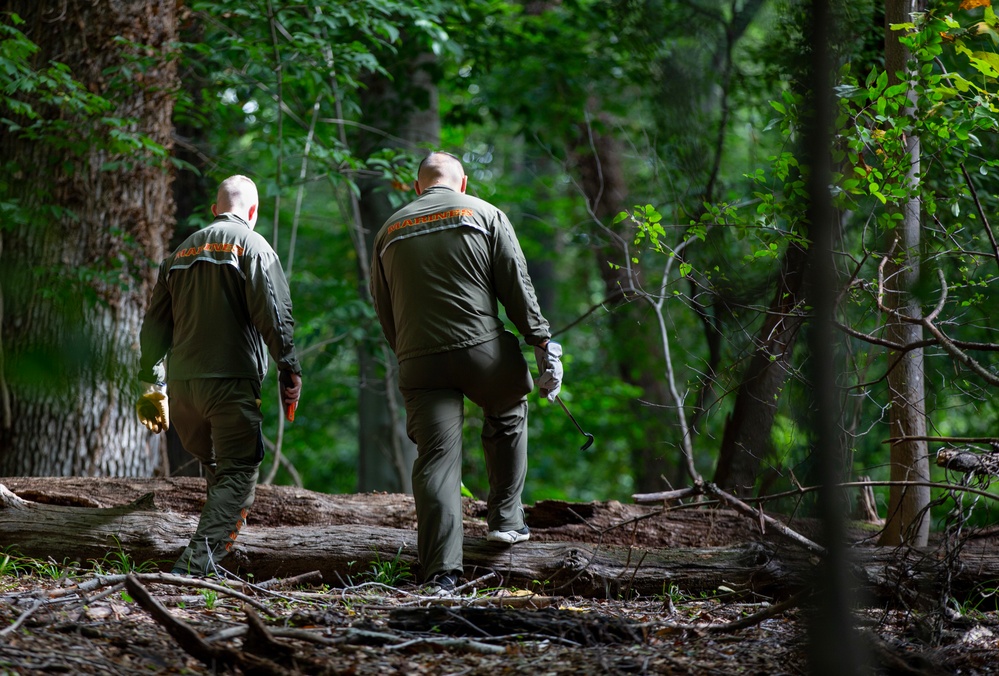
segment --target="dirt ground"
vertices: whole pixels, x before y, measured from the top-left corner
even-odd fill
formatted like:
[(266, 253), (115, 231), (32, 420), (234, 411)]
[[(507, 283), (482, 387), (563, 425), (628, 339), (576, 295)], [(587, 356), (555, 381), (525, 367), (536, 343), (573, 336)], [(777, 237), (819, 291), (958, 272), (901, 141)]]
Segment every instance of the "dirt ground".
[[(0, 674), (438, 674), (498, 676), (502, 674), (810, 674), (818, 671), (809, 660), (809, 611), (796, 602), (736, 595), (722, 585), (715, 593), (694, 597), (672, 587), (659, 596), (606, 599), (534, 595), (525, 590), (491, 587), (488, 578), (471, 585), (454, 598), (431, 597), (401, 570), (373, 569), (340, 588), (304, 580), (273, 580), (256, 586), (238, 578), (200, 580), (170, 576), (125, 559), (116, 567), (106, 560), (99, 569), (22, 559), (10, 548), (0, 555)], [(852, 657), (870, 674), (999, 674), (999, 617), (994, 604), (956, 606), (948, 611), (897, 607), (860, 608), (853, 615), (858, 647)], [(533, 538), (652, 544), (663, 547), (720, 546), (762, 536), (755, 524), (730, 512), (686, 510), (665, 521), (645, 518), (650, 508), (616, 502), (570, 505), (579, 522), (565, 523), (564, 504), (540, 503), (527, 508)], [(308, 523), (347, 519), (415, 529), (411, 505), (397, 495), (338, 496), (335, 507), (321, 496), (285, 487), (261, 487), (253, 523), (275, 525), (298, 519)], [(104, 507), (139, 497), (150, 485), (141, 481), (132, 488), (83, 478), (50, 483), (44, 492), (4, 478), (1, 482), (26, 499)], [(200, 511), (200, 492), (185, 482), (158, 487), (157, 506), (187, 514)], [(468, 528), (476, 530), (482, 503), (467, 502)], [(834, 658), (850, 664), (847, 653)]]
[[(156, 619), (127, 592), (112, 584), (96, 586), (86, 593), (71, 590), (96, 579), (89, 573), (60, 581), (30, 576), (2, 578), (0, 613), (4, 633), (0, 640), (0, 674), (195, 674), (240, 673), (277, 674), (551, 674), (811, 674), (804, 611), (794, 608), (739, 630), (724, 630), (725, 625), (767, 608), (766, 604), (677, 597), (671, 608), (665, 599), (596, 600), (572, 598), (535, 598), (507, 608), (498, 590), (484, 590), (455, 599), (430, 599), (416, 589), (367, 583), (355, 588), (329, 590), (300, 585), (292, 589), (252, 590), (236, 581), (228, 584), (255, 601), (252, 611), (262, 618), (266, 633), (249, 636), (246, 600), (201, 587), (202, 581), (166, 583), (145, 579), (141, 583), (172, 619), (169, 627)], [(868, 611), (858, 615), (871, 674), (994, 674), (999, 670), (996, 614), (977, 614), (951, 626), (931, 645), (922, 635), (930, 629), (904, 613)], [(187, 630), (215, 652), (201, 654), (182, 633)], [(412, 618), (433, 613), (422, 624)], [(502, 613), (502, 623), (488, 614)]]

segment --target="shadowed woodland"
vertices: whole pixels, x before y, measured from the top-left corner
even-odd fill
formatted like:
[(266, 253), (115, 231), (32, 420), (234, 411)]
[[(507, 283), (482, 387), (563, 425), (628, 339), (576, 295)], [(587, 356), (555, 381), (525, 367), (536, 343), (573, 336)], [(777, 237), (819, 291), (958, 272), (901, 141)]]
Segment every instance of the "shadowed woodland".
[[(995, 651), (995, 517), (997, 334), (997, 98), (999, 20), (989, 0), (920, 4), (906, 1), (442, 1), (11, 0), (0, 13), (0, 523), (0, 593), (4, 599), (0, 670), (31, 674), (72, 640), (103, 646), (92, 673), (226, 668), (249, 673), (334, 672), (494, 671), (497, 645), (524, 670), (661, 673), (988, 673)], [(418, 575), (409, 473), (416, 450), (407, 436), (394, 363), (366, 291), (372, 237), (390, 213), (411, 199), (416, 165), (431, 148), (460, 155), (474, 193), (507, 212), (522, 243), (543, 310), (565, 352), (564, 409), (531, 395), (527, 505), (532, 541), (496, 552), (483, 540), (482, 501), (488, 490), (479, 438), (482, 413), (469, 403), (465, 411), (466, 578), (482, 580), (460, 609), (406, 596)], [(305, 386), (294, 424), (280, 416), (274, 369), (263, 390), (267, 452), (254, 513), (232, 562), (233, 584), (295, 582), (288, 612), (252, 595), (208, 609), (208, 591), (173, 593), (158, 568), (184, 544), (203, 498), (203, 479), (173, 433), (150, 435), (135, 416), (138, 333), (159, 261), (190, 233), (208, 223), (216, 185), (234, 172), (253, 177), (261, 191), (260, 231), (279, 254), (291, 285)], [(473, 608), (499, 613), (457, 619), (489, 640), (434, 643), (427, 634)], [(191, 664), (161, 661), (170, 644), (182, 646)], [(294, 625), (324, 627), (318, 634), (278, 635)], [(96, 626), (129, 615), (119, 634)], [(347, 665), (313, 651), (337, 646)], [(143, 636), (151, 649), (120, 652)], [(585, 647), (579, 662), (565, 657), (572, 645)], [(71, 600), (61, 583), (87, 590)]]

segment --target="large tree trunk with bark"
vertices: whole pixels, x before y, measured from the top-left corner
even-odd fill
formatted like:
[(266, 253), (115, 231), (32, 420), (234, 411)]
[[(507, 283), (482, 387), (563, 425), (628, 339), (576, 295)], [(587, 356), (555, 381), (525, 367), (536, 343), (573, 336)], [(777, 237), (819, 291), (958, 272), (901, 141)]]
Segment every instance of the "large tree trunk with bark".
[[(88, 116), (78, 111), (38, 107), (44, 118), (70, 120), (73, 127), (57, 143), (10, 132), (0, 135), (0, 154), (18, 168), (6, 177), (21, 200), (18, 220), (4, 228), (1, 257), (3, 380), (9, 406), (0, 426), (0, 475), (90, 475), (149, 476), (160, 463), (158, 440), (140, 425), (134, 413), (133, 383), (137, 365), (137, 336), (153, 274), (147, 261), (160, 259), (174, 222), (169, 170), (134, 146), (116, 148), (100, 115), (113, 115), (127, 122), (115, 135), (143, 134), (165, 147), (170, 148), (172, 93), (176, 86), (175, 64), (164, 55), (176, 40), (176, 3), (168, 0), (111, 0), (99, 3), (71, 0), (54, 5), (30, 0), (14, 0), (4, 7), (24, 17), (23, 32), (40, 47), (33, 66), (44, 69), (51, 61), (68, 64), (76, 81), (115, 104), (115, 110)], [(141, 51), (127, 44), (149, 45)]]
[[(918, 196), (920, 160), (920, 144), (918, 136), (909, 136), (906, 141), (906, 153), (911, 162), (905, 181), (914, 194), (902, 209), (903, 218), (887, 236), (888, 263), (885, 271), (886, 338), (896, 345), (907, 346), (919, 342), (922, 337), (921, 325), (904, 318), (919, 319), (922, 315), (920, 304), (912, 292), (920, 273), (921, 202)], [(928, 445), (926, 439), (925, 386), (922, 347), (889, 352), (888, 384), (890, 399), (890, 438), (895, 439), (890, 448), (890, 477), (893, 482), (925, 482), (929, 480)], [(931, 494), (928, 487), (893, 485), (890, 489), (886, 527), (881, 544), (896, 545), (904, 542), (917, 546), (926, 545), (930, 522), (927, 510)], [(907, 22), (919, 4), (913, 0), (887, 0), (886, 5), (886, 67), (890, 85), (900, 84), (899, 73), (906, 73), (908, 50), (899, 40), (899, 32), (890, 29), (890, 24)], [(910, 90), (910, 99), (916, 95)]]

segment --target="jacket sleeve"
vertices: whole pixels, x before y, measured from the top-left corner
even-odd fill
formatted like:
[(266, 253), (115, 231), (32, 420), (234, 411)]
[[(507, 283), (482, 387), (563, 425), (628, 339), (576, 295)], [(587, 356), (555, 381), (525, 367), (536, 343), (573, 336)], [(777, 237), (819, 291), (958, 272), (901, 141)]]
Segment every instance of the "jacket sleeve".
[(247, 303), (253, 323), (262, 336), (270, 354), (280, 370), (300, 374), (301, 370), (294, 343), (294, 323), (289, 285), (278, 257), (273, 251), (265, 251), (251, 256), (246, 262), (246, 281)]
[(493, 283), (499, 300), (504, 306), (507, 316), (521, 334), (528, 345), (538, 345), (551, 337), (549, 322), (542, 315), (533, 284), (528, 274), (526, 260), (513, 228), (505, 214), (500, 211), (497, 215), (496, 225), (493, 235)]
[(164, 268), (161, 266), (152, 294), (149, 306), (145, 314), (140, 331), (140, 369), (138, 377), (139, 381), (152, 383), (161, 380), (156, 371), (156, 367), (164, 358), (172, 343), (173, 323), (172, 300), (164, 279)]
[(395, 352), (396, 344), (396, 330), (389, 288), (381, 258), (379, 254), (381, 247), (381, 243), (377, 237), (373, 247), (371, 266), (369, 270), (370, 279), (369, 288), (376, 314), (390, 348)]

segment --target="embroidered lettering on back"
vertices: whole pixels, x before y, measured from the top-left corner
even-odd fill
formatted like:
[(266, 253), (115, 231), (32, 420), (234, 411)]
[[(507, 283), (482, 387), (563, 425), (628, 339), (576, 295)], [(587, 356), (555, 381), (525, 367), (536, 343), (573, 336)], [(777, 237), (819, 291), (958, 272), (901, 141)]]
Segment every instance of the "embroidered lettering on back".
[(387, 230), (387, 234), (391, 234), (402, 228), (449, 219), (465, 217), (470, 217), (474, 215), (473, 210), (465, 208), (457, 208), (414, 218), (397, 221), (388, 226)]
[(175, 258), (185, 258), (199, 255), (204, 252), (211, 252), (234, 253), (238, 256), (242, 256), (244, 251), (244, 247), (231, 243), (208, 243), (195, 247), (190, 247), (177, 252)]

